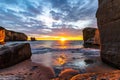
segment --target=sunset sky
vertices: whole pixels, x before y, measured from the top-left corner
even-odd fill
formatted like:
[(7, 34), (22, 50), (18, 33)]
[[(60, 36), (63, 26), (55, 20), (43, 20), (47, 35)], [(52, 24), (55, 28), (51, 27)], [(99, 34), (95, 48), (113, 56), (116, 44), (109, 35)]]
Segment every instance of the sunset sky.
[(48, 40), (51, 39), (55, 39), (53, 40), (59, 39), (64, 37), (64, 38), (76, 40), (83, 39), (81, 38), (82, 34), (82, 29), (86, 27), (97, 27), (97, 25), (95, 15), (98, 5), (98, 0), (0, 0), (0, 26), (4, 27), (4, 28), (20, 32), (22, 32), (28, 35), (28, 36), (32, 36), (37, 38), (40, 39)]

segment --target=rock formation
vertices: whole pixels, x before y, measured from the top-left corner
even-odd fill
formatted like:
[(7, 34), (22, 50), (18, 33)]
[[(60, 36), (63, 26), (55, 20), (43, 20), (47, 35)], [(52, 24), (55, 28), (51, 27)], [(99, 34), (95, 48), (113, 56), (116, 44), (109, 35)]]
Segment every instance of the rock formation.
[(31, 41), (36, 41), (35, 37), (31, 37)]
[(59, 75), (59, 76), (58, 80), (69, 80), (74, 76), (80, 73), (79, 72), (79, 71), (72, 69), (66, 69), (62, 71), (61, 72)]
[(4, 44), (5, 36), (5, 31), (3, 27), (0, 27), (0, 44)]
[(112, 72), (98, 73), (91, 73), (79, 74), (71, 78), (70, 80), (119, 80), (120, 78), (119, 73), (120, 75), (120, 71), (118, 70)]
[(27, 36), (23, 33), (16, 32), (8, 30), (5, 30), (5, 41), (26, 41), (27, 40)]
[(99, 0), (99, 6), (96, 16), (97, 16), (98, 26), (100, 31), (101, 43), (101, 59), (104, 61), (102, 62), (110, 63), (110, 65), (115, 66), (118, 68), (120, 68), (120, 0)]
[(0, 69), (3, 68), (11, 66), (18, 63), (22, 61), (30, 58), (31, 56), (31, 49), (29, 44), (28, 43), (25, 43), (21, 44), (13, 44), (9, 46), (0, 48)]
[[(5, 30), (5, 37), (4, 35), (5, 39), (3, 40), (8, 41), (26, 41), (27, 39), (27, 37), (24, 33), (16, 32), (4, 29), (3, 27), (0, 27), (0, 32), (2, 28), (4, 32)], [(1, 36), (3, 34), (1, 33), (0, 33)]]
[(85, 28), (83, 31), (83, 35), (84, 43), (84, 47), (89, 48), (99, 48), (100, 46), (100, 41), (99, 34), (99, 30), (95, 28)]

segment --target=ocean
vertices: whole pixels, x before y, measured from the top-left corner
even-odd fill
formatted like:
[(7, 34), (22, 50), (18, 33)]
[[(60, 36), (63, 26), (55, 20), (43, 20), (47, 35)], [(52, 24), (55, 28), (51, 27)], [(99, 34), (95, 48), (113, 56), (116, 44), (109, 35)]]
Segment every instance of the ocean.
[(44, 65), (51, 68), (55, 71), (56, 75), (58, 75), (62, 70), (67, 69), (71, 69), (78, 70), (80, 74), (81, 73), (96, 72), (106, 72), (111, 70), (115, 70), (111, 67), (110, 67), (107, 65), (103, 63), (102, 62), (100, 58), (100, 50), (98, 49), (88, 48), (84, 48), (83, 45), (83, 41), (23, 41), (21, 42), (7, 42), (7, 44), (20, 43), (30, 43), (31, 48), (32, 52), (32, 54), (31, 61), (37, 63)]

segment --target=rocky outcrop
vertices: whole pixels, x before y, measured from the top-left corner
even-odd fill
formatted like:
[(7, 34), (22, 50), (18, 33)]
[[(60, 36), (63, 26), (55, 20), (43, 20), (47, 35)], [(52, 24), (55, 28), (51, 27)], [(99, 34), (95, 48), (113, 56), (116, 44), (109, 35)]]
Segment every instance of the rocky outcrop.
[(0, 27), (0, 44), (4, 44), (5, 36), (5, 29), (2, 27)]
[(26, 41), (27, 40), (27, 36), (23, 33), (11, 31), (9, 30), (5, 30), (5, 41)]
[[(27, 40), (27, 36), (24, 33), (16, 32), (10, 30), (7, 30), (5, 28), (2, 27), (0, 27), (0, 38), (2, 38), (3, 41), (3, 37), (4, 37), (4, 41), (26, 41)], [(4, 31), (4, 36), (3, 36), (3, 31)], [(1, 37), (2, 36), (2, 37)], [(1, 40), (1, 39), (0, 40)]]
[(58, 80), (69, 80), (74, 76), (80, 73), (79, 72), (79, 71), (72, 69), (66, 69), (62, 71), (61, 72), (59, 75), (59, 76)]
[(85, 28), (83, 31), (84, 47), (87, 48), (99, 48), (100, 46), (100, 41), (99, 34), (99, 30), (95, 28)]
[(71, 78), (70, 80), (119, 80), (120, 78), (119, 74), (120, 76), (120, 71), (118, 71), (120, 70), (111, 72), (101, 73), (89, 73), (83, 74), (79, 74)]
[(25, 43), (21, 44), (13, 44), (6, 47), (4, 47), (0, 48), (0, 68), (3, 68), (8, 67), (12, 65), (16, 64), (22, 61), (30, 58), (31, 56), (31, 49), (29, 44), (28, 43)]
[(99, 6), (96, 16), (97, 16), (98, 26), (100, 31), (101, 43), (101, 58), (103, 61), (104, 62), (108, 63), (113, 66), (117, 66), (115, 67), (120, 68), (120, 0), (99, 0)]
[(36, 41), (36, 38), (35, 37), (31, 37), (31, 41)]

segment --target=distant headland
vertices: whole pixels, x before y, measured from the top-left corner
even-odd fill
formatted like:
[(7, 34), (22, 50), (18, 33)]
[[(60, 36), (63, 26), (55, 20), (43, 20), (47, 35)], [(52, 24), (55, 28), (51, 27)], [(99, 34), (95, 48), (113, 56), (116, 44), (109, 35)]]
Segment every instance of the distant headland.
[(0, 36), (1, 34), (0, 38), (1, 36), (0, 40), (2, 40), (3, 37), (5, 42), (10, 41), (27, 41), (27, 37), (28, 38), (26, 34), (20, 32), (16, 32), (14, 31), (8, 30), (0, 26)]

